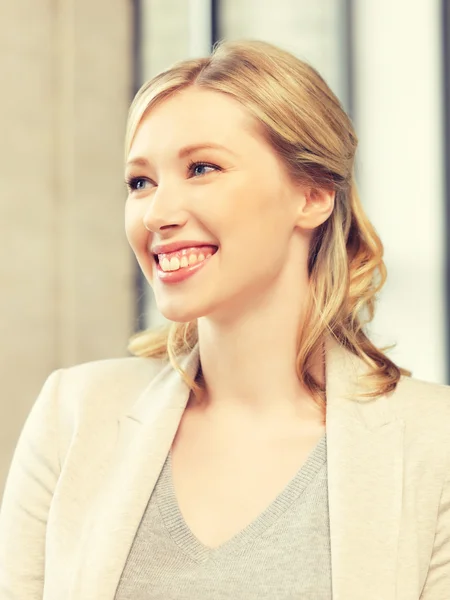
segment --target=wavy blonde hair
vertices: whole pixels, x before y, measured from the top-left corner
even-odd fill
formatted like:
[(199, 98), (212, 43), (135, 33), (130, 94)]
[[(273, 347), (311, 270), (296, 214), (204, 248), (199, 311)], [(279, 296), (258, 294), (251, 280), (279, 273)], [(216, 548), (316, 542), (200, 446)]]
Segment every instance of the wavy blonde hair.
[[(354, 161), (357, 139), (352, 123), (336, 97), (316, 70), (286, 51), (263, 41), (246, 40), (221, 42), (216, 45), (211, 56), (179, 62), (144, 84), (138, 92), (130, 108), (126, 138), (126, 156), (129, 151), (138, 126), (148, 110), (177, 92), (191, 86), (226, 94), (241, 103), (258, 122), (263, 136), (281, 159), (294, 180), (335, 189), (335, 206), (331, 215), (316, 231), (311, 243), (308, 260), (308, 269), (311, 294), (304, 321), (298, 334), (296, 367), (299, 380), (325, 412), (325, 385), (316, 380), (311, 371), (314, 357), (322, 354), (324, 336), (330, 334), (341, 344), (364, 361), (369, 368), (363, 383), (369, 389), (362, 397), (369, 399), (393, 391), (402, 376), (412, 373), (396, 366), (383, 352), (389, 348), (377, 349), (364, 332), (364, 325), (373, 319), (376, 296), (386, 280), (386, 269), (383, 260), (383, 245), (365, 213), (359, 199), (354, 178)], [(177, 363), (176, 357), (191, 350), (198, 341), (197, 320), (186, 323), (173, 322), (159, 329), (140, 332), (130, 339), (129, 350), (133, 355), (169, 359), (199, 400), (204, 389), (200, 365), (199, 376), (192, 381)]]

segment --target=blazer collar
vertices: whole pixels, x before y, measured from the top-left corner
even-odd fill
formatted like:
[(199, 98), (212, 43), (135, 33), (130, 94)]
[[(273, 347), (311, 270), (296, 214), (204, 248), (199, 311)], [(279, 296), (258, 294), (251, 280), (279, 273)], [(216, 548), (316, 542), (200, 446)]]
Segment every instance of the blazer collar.
[[(402, 499), (403, 443), (403, 421), (397, 420), (391, 409), (392, 398), (381, 396), (374, 400), (357, 401), (349, 399), (360, 391), (360, 379), (367, 370), (365, 363), (329, 337), (325, 344), (327, 419), (328, 500), (329, 504), (333, 600), (363, 599), (368, 600), (396, 600), (396, 566)], [(189, 397), (189, 389), (170, 364), (160, 371), (130, 410), (119, 422), (119, 433), (114, 452), (100, 485), (98, 495), (81, 538), (78, 562), (74, 571), (70, 600), (113, 600), (120, 577), (141, 519), (174, 438)], [(199, 362), (198, 344), (191, 353), (178, 361), (190, 376), (194, 378)]]
[[(333, 419), (337, 414), (340, 421), (345, 420), (354, 421), (369, 429), (375, 429), (395, 419), (395, 415), (392, 411), (389, 399), (385, 396), (378, 396), (376, 400), (365, 400), (360, 398), (362, 377), (369, 371), (366, 364), (330, 336), (325, 341), (326, 391), (327, 402), (326, 415), (327, 419)], [(181, 377), (173, 368), (171, 364), (167, 364), (137, 400), (126, 416), (143, 424), (156, 420), (161, 410), (180, 408), (185, 409), (189, 396), (189, 391)], [(197, 343), (191, 352), (177, 359), (180, 365), (190, 378), (194, 378), (199, 366), (199, 347)], [(356, 402), (353, 397), (360, 397)]]

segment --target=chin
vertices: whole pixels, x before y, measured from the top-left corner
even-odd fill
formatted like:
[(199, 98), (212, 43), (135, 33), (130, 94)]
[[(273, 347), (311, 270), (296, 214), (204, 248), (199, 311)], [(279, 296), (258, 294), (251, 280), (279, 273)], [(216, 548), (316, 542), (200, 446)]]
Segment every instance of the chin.
[(186, 323), (197, 319), (203, 316), (205, 316), (205, 312), (201, 310), (199, 306), (190, 308), (186, 306), (181, 306), (173, 304), (171, 305), (165, 303), (160, 305), (158, 302), (156, 302), (158, 310), (164, 317), (170, 321), (180, 323)]

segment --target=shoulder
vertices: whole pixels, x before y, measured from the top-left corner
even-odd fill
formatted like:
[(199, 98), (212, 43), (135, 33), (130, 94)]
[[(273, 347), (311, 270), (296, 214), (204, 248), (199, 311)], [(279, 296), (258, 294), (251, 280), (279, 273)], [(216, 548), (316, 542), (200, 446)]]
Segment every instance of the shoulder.
[(173, 369), (169, 361), (159, 359), (130, 357), (126, 358), (95, 361), (53, 371), (44, 384), (25, 422), (21, 436), (32, 442), (20, 444), (22, 449), (43, 447), (42, 452), (50, 452), (49, 447), (57, 439), (59, 461), (62, 462), (69, 452), (77, 453), (79, 448), (89, 448), (92, 443), (97, 444), (101, 439), (106, 448), (108, 440), (115, 440), (119, 421), (130, 409), (157, 377)]
[(83, 363), (67, 368), (61, 370), (64, 379), (72, 385), (82, 384), (84, 385), (117, 385), (144, 382), (154, 377), (168, 364), (167, 360), (152, 358), (126, 357), (124, 358), (107, 359)]
[(95, 413), (104, 413), (114, 418), (120, 415), (129, 408), (158, 375), (166, 369), (173, 369), (168, 360), (149, 358), (127, 357), (128, 358), (108, 359), (89, 362), (62, 369), (51, 375), (58, 378), (56, 393), (58, 407), (66, 417), (72, 421), (82, 420), (88, 415), (92, 418)]
[(390, 405), (397, 418), (405, 422), (406, 435), (412, 439), (421, 440), (434, 447), (436, 452), (442, 452), (450, 457), (450, 386), (426, 381), (406, 376), (402, 376), (395, 390), (389, 398)]
[(398, 384), (394, 393), (395, 400), (394, 405), (401, 411), (418, 415), (443, 418), (450, 418), (450, 386), (431, 382), (410, 377), (402, 376)]

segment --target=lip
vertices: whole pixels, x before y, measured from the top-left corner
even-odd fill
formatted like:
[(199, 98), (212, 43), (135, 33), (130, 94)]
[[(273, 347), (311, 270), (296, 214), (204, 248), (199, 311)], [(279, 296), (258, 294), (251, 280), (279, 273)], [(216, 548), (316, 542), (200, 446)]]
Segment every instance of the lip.
[(157, 245), (151, 247), (151, 252), (156, 255), (159, 254), (163, 254), (177, 251), (182, 249), (194, 247), (212, 246), (217, 248), (217, 244), (213, 244), (208, 242), (204, 242), (188, 240), (173, 242), (172, 243)]

